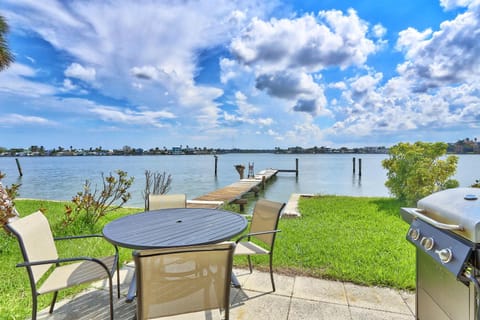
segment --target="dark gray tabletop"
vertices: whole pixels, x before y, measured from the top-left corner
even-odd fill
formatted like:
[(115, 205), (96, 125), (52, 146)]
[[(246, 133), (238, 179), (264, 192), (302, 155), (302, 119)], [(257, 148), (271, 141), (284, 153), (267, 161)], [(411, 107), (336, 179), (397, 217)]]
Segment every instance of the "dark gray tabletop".
[(163, 248), (209, 244), (229, 240), (238, 235), (246, 229), (247, 225), (247, 220), (242, 215), (227, 211), (215, 209), (191, 208), (182, 208), (178, 209), (165, 209), (146, 212), (122, 217), (107, 224), (103, 229), (103, 235), (109, 241), (119, 246), (134, 249), (142, 249)]

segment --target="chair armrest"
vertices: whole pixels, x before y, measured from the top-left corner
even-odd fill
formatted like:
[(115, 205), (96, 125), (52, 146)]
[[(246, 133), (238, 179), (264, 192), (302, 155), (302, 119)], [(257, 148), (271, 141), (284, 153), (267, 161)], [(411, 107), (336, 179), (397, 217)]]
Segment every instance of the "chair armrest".
[(246, 238), (250, 239), (250, 236), (254, 236), (258, 235), (274, 233), (281, 232), (281, 230), (277, 230), (266, 231), (250, 233), (246, 234), (242, 236), (236, 240), (236, 243), (239, 243), (242, 239)]
[[(96, 237), (100, 238), (105, 239), (103, 235), (101, 234), (87, 234), (85, 235), (77, 235), (73, 236), (55, 237), (54, 239), (55, 241), (68, 240), (81, 239), (88, 238), (92, 238)], [(115, 249), (117, 257), (119, 253), (118, 246), (108, 241), (106, 242), (110, 243)]]
[(110, 273), (109, 268), (100, 259), (89, 257), (74, 257), (72, 258), (53, 259), (49, 260), (33, 261), (20, 263), (15, 266), (18, 267), (23, 267), (40, 265), (49, 264), (57, 264), (65, 262), (85, 261), (89, 261), (94, 262), (102, 266), (109, 275)]

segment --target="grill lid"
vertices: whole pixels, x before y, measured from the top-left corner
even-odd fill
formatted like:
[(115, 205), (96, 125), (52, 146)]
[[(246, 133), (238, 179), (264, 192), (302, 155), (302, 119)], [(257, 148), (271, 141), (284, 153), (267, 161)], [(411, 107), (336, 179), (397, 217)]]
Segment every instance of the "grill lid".
[[(417, 206), (420, 212), (417, 217), (429, 223), (433, 224), (431, 220), (438, 222), (440, 226), (436, 226), (444, 229), (448, 229), (473, 242), (480, 243), (480, 199), (479, 201), (480, 192), (480, 188), (455, 188), (441, 191), (432, 194), (418, 201)], [(442, 224), (452, 227), (442, 227)], [(427, 218), (422, 218), (423, 214)]]

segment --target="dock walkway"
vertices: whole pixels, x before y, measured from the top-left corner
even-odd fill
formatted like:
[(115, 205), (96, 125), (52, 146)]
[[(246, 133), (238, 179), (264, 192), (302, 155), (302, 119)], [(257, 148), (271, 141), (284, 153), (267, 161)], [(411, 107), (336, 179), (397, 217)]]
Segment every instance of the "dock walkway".
[(224, 203), (226, 204), (238, 202), (246, 193), (253, 191), (258, 191), (261, 186), (277, 174), (279, 170), (275, 169), (266, 169), (255, 174), (253, 178), (240, 179), (239, 181), (196, 198), (192, 200), (187, 200), (187, 207), (195, 207), (214, 208), (219, 206)]

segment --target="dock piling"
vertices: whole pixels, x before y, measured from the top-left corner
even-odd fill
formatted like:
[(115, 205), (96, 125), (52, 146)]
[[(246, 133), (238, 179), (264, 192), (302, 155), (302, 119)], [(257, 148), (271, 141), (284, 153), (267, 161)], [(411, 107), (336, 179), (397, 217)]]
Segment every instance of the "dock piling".
[(15, 158), (16, 163), (18, 171), (20, 176), (23, 176), (23, 174), (21, 166), (19, 161), (18, 158)]
[(296, 158), (296, 177), (298, 177), (299, 172), (299, 168), (298, 164), (299, 164), (298, 158)]

